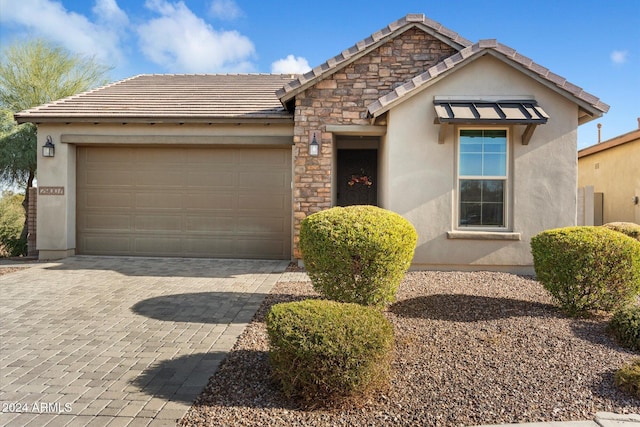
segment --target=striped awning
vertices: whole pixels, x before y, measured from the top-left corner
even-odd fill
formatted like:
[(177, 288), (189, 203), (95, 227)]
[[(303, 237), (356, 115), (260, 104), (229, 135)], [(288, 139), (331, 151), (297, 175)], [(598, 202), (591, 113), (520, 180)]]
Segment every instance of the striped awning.
[(472, 124), (545, 124), (549, 117), (543, 109), (539, 106), (535, 100), (513, 101), (514, 100), (492, 102), (479, 100), (475, 101), (436, 100), (434, 101), (437, 118), (437, 122), (441, 124), (449, 123)]
[(526, 125), (525, 129), (521, 136), (521, 143), (526, 146), (531, 139), (537, 125), (546, 124), (549, 117), (545, 111), (539, 106), (535, 100), (508, 100), (500, 101), (436, 99), (434, 103), (436, 114), (435, 123), (442, 125), (439, 132), (438, 143), (443, 144), (446, 138), (448, 125), (459, 124)]

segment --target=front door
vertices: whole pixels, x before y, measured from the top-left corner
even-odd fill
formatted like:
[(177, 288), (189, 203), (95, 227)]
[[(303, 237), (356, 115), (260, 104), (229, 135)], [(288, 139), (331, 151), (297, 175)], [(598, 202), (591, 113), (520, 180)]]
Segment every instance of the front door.
[(363, 205), (377, 205), (377, 150), (373, 149), (338, 149), (337, 192), (337, 206)]

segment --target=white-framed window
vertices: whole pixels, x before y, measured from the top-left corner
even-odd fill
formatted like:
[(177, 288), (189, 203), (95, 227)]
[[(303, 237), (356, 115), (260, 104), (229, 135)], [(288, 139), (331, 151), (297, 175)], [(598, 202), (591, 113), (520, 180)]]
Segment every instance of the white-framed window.
[(504, 128), (459, 128), (458, 133), (458, 211), (457, 228), (472, 229), (507, 229), (508, 164), (509, 148), (508, 137), (508, 130)]

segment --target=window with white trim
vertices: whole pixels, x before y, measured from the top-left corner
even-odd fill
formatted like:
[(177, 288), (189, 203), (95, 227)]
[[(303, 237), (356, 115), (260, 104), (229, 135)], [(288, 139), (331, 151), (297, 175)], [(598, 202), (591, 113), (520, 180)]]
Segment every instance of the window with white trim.
[(506, 129), (475, 129), (459, 129), (458, 162), (458, 228), (465, 228), (498, 229), (507, 227), (507, 208), (506, 204), (508, 183), (508, 137)]

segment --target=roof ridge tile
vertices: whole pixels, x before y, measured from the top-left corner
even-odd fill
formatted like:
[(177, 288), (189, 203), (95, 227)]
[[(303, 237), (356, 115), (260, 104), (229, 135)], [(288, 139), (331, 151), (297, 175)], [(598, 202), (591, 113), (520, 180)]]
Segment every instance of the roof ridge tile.
[(528, 69), (534, 62), (532, 59), (517, 52), (516, 53), (513, 57), (514, 60), (522, 65), (527, 67)]
[(483, 39), (479, 40), (476, 44), (481, 48), (496, 48), (498, 44), (497, 39), (493, 38), (494, 39)]
[(427, 19), (423, 13), (409, 13), (403, 18), (408, 22), (424, 22), (426, 18)]

